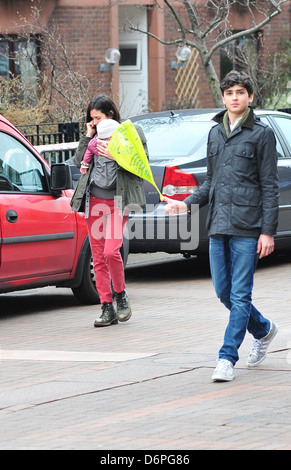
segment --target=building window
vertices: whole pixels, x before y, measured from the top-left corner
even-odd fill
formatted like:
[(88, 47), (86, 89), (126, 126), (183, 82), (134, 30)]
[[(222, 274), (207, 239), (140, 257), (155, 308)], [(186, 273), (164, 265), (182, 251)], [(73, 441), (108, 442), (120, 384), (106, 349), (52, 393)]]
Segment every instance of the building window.
[(141, 55), (140, 44), (136, 42), (129, 42), (127, 43), (119, 44), (119, 48), (121, 56), (120, 59), (119, 66), (122, 71), (137, 71), (141, 70)]
[[(251, 67), (254, 71), (257, 63), (258, 53), (258, 49), (259, 43), (257, 34), (242, 37), (230, 42), (220, 49), (220, 75), (221, 80), (232, 70), (247, 71)], [(233, 31), (233, 33), (237, 33), (239, 31)]]
[(37, 90), (38, 60), (38, 42), (37, 37), (32, 36), (29, 38), (21, 38), (13, 35), (8, 37), (0, 35), (0, 78), (9, 81), (16, 79), (20, 82), (17, 89), (20, 94), (22, 99), (31, 98), (33, 95), (36, 96)]

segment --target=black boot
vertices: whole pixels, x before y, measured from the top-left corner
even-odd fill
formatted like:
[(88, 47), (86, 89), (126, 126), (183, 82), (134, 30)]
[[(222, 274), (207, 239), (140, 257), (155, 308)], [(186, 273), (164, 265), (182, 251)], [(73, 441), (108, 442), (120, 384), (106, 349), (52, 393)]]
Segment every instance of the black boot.
[(130, 304), (128, 296), (125, 290), (120, 293), (116, 293), (117, 311), (117, 317), (120, 322), (124, 322), (128, 320), (131, 317), (132, 313)]
[(96, 327), (103, 326), (109, 326), (109, 325), (118, 323), (117, 315), (112, 303), (110, 302), (104, 302), (102, 306), (102, 313), (100, 317), (101, 318), (96, 319), (94, 323), (95, 328)]

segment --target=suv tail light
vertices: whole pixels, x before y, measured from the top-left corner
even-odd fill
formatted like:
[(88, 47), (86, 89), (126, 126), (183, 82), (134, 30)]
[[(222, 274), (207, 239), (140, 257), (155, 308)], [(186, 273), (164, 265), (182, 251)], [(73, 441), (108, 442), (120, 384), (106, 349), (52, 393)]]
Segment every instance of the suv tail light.
[(199, 185), (194, 175), (189, 173), (187, 173), (176, 166), (167, 166), (165, 169), (164, 181), (163, 183), (162, 194), (167, 197), (179, 200), (182, 200), (197, 190)]

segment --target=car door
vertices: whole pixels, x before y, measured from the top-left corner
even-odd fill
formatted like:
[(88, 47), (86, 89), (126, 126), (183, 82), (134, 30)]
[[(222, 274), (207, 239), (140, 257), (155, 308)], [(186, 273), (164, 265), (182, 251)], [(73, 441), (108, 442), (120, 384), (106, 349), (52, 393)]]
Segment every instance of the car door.
[(71, 212), (68, 198), (62, 195), (55, 197), (49, 192), (48, 186), (47, 169), (43, 161), (34, 154), (14, 136), (7, 132), (0, 131), (0, 251), (0, 289), (9, 286), (33, 283), (37, 285), (50, 280), (67, 278), (72, 269), (75, 253), (75, 215)]
[(269, 125), (271, 124), (275, 132), (277, 145), (278, 159), (278, 168), (280, 192), (279, 203), (279, 216), (277, 234), (278, 237), (291, 237), (291, 116), (277, 114), (273, 114), (268, 119), (265, 117), (261, 117), (262, 121), (265, 122)]

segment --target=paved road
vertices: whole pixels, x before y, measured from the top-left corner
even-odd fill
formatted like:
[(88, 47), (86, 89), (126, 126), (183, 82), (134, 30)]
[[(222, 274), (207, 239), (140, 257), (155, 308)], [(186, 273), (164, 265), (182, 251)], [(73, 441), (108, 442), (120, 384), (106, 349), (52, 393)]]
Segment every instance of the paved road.
[(291, 450), (291, 293), (290, 284), (291, 260), (283, 258), (262, 264), (257, 271), (254, 294), (254, 304), (278, 323), (280, 330), (272, 345), (267, 359), (259, 368), (250, 370), (244, 364), (251, 345), (251, 337), (247, 336), (240, 352), (241, 358), (236, 367), (236, 379), (230, 383), (212, 383), (211, 376), (227, 321), (227, 312), (215, 297), (207, 267), (193, 259), (189, 260), (169, 256), (163, 261), (147, 263), (148, 258), (158, 259), (160, 255), (139, 257), (132, 254), (126, 272), (127, 284), (134, 312), (129, 322), (101, 329), (93, 328), (93, 321), (99, 313), (99, 307), (80, 306), (68, 290), (49, 288), (0, 296), (1, 357), (0, 380), (0, 449), (83, 449), (127, 451), (134, 450), (161, 451), (266, 449), (271, 450)]

